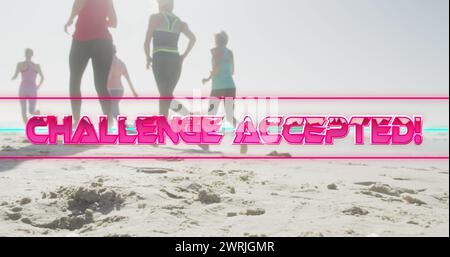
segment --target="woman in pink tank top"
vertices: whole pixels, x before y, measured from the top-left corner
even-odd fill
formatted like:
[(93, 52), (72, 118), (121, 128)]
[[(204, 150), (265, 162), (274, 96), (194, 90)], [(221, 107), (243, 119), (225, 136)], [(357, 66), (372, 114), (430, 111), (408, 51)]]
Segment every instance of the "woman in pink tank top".
[[(97, 93), (99, 97), (110, 97), (107, 87), (107, 82), (113, 58), (113, 46), (112, 37), (108, 29), (117, 27), (117, 18), (112, 0), (75, 0), (70, 17), (65, 26), (65, 32), (72, 25), (77, 17), (75, 32), (74, 31), (73, 38), (70, 54), (70, 96), (77, 98), (81, 97), (81, 83), (84, 72), (89, 61), (92, 61), (94, 73), (94, 80)], [(80, 118), (81, 104), (80, 100), (71, 100), (74, 123), (78, 123)], [(107, 100), (100, 100), (101, 107), (104, 115), (111, 115), (111, 103)]]
[[(17, 64), (16, 70), (14, 75), (12, 79), (15, 81), (20, 73), (22, 76), (22, 80), (19, 89), (19, 97), (24, 98), (20, 100), (22, 116), (24, 123), (27, 123), (28, 119), (28, 114), (33, 115), (39, 115), (40, 112), (36, 110), (36, 101), (37, 93), (38, 89), (42, 86), (44, 80), (44, 76), (42, 71), (40, 65), (32, 62), (33, 50), (29, 49), (25, 49), (25, 61)], [(37, 84), (37, 78), (38, 74), (40, 78), (39, 84)]]

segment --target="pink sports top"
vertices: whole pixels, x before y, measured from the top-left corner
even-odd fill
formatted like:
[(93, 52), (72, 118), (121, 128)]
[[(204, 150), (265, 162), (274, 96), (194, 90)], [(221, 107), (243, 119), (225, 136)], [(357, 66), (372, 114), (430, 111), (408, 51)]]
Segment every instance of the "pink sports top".
[(33, 88), (37, 87), (36, 79), (37, 77), (37, 73), (35, 69), (34, 68), (34, 64), (30, 62), (27, 62), (26, 64), (27, 66), (25, 70), (21, 72), (22, 78), (21, 87)]
[(107, 17), (108, 19), (109, 0), (87, 0), (84, 6), (78, 16), (75, 33), (74, 32), (73, 38), (78, 41), (89, 41), (101, 39), (106, 40), (112, 40), (112, 37), (109, 31)]

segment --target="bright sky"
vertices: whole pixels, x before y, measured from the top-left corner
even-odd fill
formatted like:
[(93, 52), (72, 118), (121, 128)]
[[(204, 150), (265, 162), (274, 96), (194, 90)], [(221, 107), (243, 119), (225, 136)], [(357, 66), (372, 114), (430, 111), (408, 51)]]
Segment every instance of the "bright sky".
[[(225, 0), (177, 0), (175, 13), (188, 23), (198, 38), (198, 43), (185, 65), (177, 95), (191, 95), (193, 89), (208, 92), (209, 87), (202, 87), (200, 81), (210, 70), (210, 49), (213, 45), (213, 33), (226, 29), (230, 36), (230, 48), (235, 52), (236, 64), (236, 78), (239, 94), (262, 95), (449, 95), (449, 0)], [(3, 1), (0, 10), (0, 29), (2, 37), (0, 43), (0, 95), (16, 95), (18, 82), (10, 82), (16, 62), (23, 60), (23, 48), (28, 47), (35, 49), (35, 61), (41, 64), (47, 79), (41, 95), (68, 95), (68, 59), (71, 37), (63, 33), (63, 26), (69, 14), (72, 0), (15, 0)], [(139, 93), (147, 96), (156, 95), (156, 87), (151, 73), (145, 70), (145, 59), (143, 51), (143, 41), (149, 15), (157, 10), (153, 0), (115, 0), (119, 21), (119, 28), (113, 32), (119, 55), (127, 64)], [(95, 95), (91, 72), (88, 68), (83, 85), (84, 96)]]

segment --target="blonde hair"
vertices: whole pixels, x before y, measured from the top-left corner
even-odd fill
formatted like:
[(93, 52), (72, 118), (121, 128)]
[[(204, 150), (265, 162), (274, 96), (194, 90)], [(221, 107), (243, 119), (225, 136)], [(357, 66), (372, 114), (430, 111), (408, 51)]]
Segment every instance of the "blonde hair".
[(219, 46), (224, 47), (226, 47), (228, 43), (229, 39), (228, 35), (225, 31), (221, 31), (221, 32), (215, 35), (216, 44)]

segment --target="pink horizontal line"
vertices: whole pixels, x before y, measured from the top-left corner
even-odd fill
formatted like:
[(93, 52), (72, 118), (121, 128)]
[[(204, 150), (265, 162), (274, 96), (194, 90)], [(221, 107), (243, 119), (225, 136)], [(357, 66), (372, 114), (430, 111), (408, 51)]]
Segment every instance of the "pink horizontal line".
[[(262, 99), (296, 100), (445, 100), (449, 101), (449, 96), (373, 96), (375, 97), (367, 96), (297, 96), (288, 96), (282, 97), (276, 96), (272, 97), (268, 96), (243, 96), (239, 97), (235, 97), (234, 99), (239, 100)], [(0, 100), (200, 100), (221, 99), (225, 99), (225, 97), (186, 97), (182, 96), (178, 97), (62, 97), (56, 96), (54, 97), (0, 97)]]
[(296, 156), (292, 157), (274, 156), (197, 156), (165, 156), (167, 157), (159, 156), (122, 156), (118, 157), (112, 156), (0, 156), (0, 160), (171, 160), (175, 159), (184, 160), (449, 160), (449, 156)]

